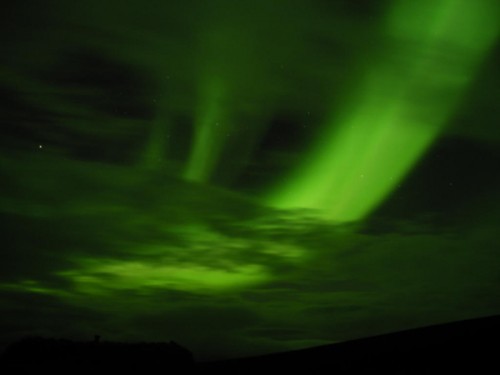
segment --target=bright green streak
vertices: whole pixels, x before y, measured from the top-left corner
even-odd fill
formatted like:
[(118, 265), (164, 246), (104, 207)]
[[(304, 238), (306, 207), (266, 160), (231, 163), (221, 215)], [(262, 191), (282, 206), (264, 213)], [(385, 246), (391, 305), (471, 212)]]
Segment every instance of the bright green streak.
[(208, 182), (217, 164), (226, 133), (227, 124), (223, 114), (223, 104), (225, 88), (220, 79), (212, 79), (207, 82), (201, 91), (201, 104), (197, 112), (196, 119), (195, 130), (190, 158), (185, 169), (184, 178), (198, 182)]
[(338, 221), (352, 221), (361, 219), (383, 201), (411, 169), (441, 132), (454, 111), (462, 95), (472, 79), (479, 64), (496, 39), (499, 30), (496, 14), (498, 7), (494, 1), (486, 0), (473, 1), (463, 0), (404, 0), (396, 2), (386, 21), (386, 32), (393, 47), (388, 49), (383, 57), (374, 58), (374, 63), (369, 62), (366, 77), (356, 92), (352, 110), (344, 115), (339, 122), (331, 124), (314, 150), (285, 187), (274, 192), (269, 199), (271, 205), (282, 208), (311, 208), (321, 210), (328, 218)]

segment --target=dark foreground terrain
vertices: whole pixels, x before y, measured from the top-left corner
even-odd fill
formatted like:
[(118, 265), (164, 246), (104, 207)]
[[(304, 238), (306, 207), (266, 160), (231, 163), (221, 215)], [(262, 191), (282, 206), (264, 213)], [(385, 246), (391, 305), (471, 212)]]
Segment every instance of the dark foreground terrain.
[(25, 339), (9, 345), (3, 356), (0, 371), (4, 373), (17, 373), (21, 370), (46, 371), (53, 373), (114, 373), (121, 370), (129, 373), (182, 374), (258, 374), (262, 372), (314, 374), (451, 374), (459, 371), (471, 374), (500, 373), (500, 347), (498, 340), (500, 333), (500, 316), (495, 316), (422, 328), (335, 344), (294, 351), (255, 357), (203, 363), (195, 363), (190, 352), (176, 343), (146, 343), (132, 344), (101, 342), (97, 341), (84, 343), (61, 340), (37, 338)]
[(500, 316), (496, 316), (416, 329), (341, 343), (290, 352), (274, 354), (252, 358), (222, 361), (204, 364), (200, 366), (204, 374), (258, 374), (268, 371), (273, 374), (297, 373), (306, 374), (453, 374), (459, 371), (471, 374), (487, 374), (500, 373)]

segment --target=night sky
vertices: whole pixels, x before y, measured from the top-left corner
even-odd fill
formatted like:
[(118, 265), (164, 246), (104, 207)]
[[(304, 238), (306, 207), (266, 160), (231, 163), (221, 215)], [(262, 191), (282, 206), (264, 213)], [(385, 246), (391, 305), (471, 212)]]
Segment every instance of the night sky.
[(109, 341), (177, 341), (192, 350), (198, 360), (228, 358), (308, 347), (443, 322), (500, 314), (500, 45), (500, 6), (496, 0), (326, 0), (40, 1), (23, 0), (1, 5), (0, 27), (0, 346), (30, 334), (90, 341), (96, 333)]

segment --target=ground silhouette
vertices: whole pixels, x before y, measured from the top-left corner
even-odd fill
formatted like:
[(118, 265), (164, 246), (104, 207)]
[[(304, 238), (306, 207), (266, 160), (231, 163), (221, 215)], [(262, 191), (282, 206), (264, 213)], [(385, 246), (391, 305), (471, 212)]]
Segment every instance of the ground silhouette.
[(41, 370), (57, 373), (76, 371), (82, 373), (114, 373), (114, 371), (132, 371), (138, 373), (147, 373), (161, 369), (165, 373), (186, 374), (191, 373), (194, 367), (193, 355), (189, 350), (174, 342), (146, 343), (128, 343), (101, 341), (100, 336), (96, 335), (93, 341), (79, 342), (63, 339), (36, 337), (29, 337), (13, 343), (7, 347), (3, 355), (2, 362), (3, 366), (10, 369)]
[(205, 374), (257, 374), (261, 372), (275, 373), (324, 374), (437, 374), (441, 375), (463, 372), (470, 374), (500, 373), (498, 339), (500, 335), (500, 315), (415, 329), (341, 343), (288, 352), (241, 359), (205, 363), (200, 366), (200, 371)]
[(255, 357), (220, 361), (195, 363), (191, 352), (174, 342), (166, 343), (122, 343), (102, 341), (98, 335), (90, 342), (76, 342), (62, 339), (26, 338), (10, 345), (3, 354), (0, 372), (13, 374), (15, 370), (31, 370), (35, 373), (47, 371), (51, 373), (116, 373), (120, 371), (144, 374), (200, 374), (207, 375), (276, 373), (319, 374), (437, 374), (441, 375), (462, 372), (471, 374), (500, 373), (498, 339), (500, 335), (500, 315), (409, 330), (341, 343)]

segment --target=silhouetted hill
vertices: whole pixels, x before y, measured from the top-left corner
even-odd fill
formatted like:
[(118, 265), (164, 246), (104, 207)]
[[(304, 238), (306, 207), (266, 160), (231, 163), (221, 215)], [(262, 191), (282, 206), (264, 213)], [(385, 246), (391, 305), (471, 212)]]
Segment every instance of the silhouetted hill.
[(256, 374), (261, 372), (280, 373), (325, 374), (450, 374), (460, 371), (471, 374), (500, 373), (499, 359), (500, 316), (489, 317), (427, 327), (335, 344), (288, 352), (248, 358), (214, 362), (202, 364), (199, 370), (204, 374)]
[(48, 371), (53, 374), (72, 373), (113, 373), (120, 371), (144, 374), (154, 373), (173, 374), (255, 374), (267, 372), (279, 373), (322, 374), (451, 374), (461, 372), (472, 374), (495, 373), (500, 371), (498, 338), (500, 334), (500, 315), (421, 328), (329, 345), (255, 357), (194, 364), (192, 354), (186, 349), (174, 343), (141, 343), (91, 342), (75, 342), (61, 339), (29, 338), (11, 344), (5, 351), (0, 369), (1, 373), (19, 373), (28, 370), (39, 372)]
[(23, 339), (8, 346), (4, 353), (2, 360), (2, 367), (11, 370), (25, 370), (48, 371), (52, 373), (69, 373), (73, 372), (86, 373), (113, 373), (118, 370), (132, 371), (138, 373), (157, 371), (157, 369), (162, 369), (164, 373), (178, 374), (191, 373), (194, 366), (194, 361), (192, 355), (188, 350), (173, 342), (167, 343), (135, 343), (101, 342), (97, 339), (92, 342), (75, 342), (71, 340), (34, 337)]

